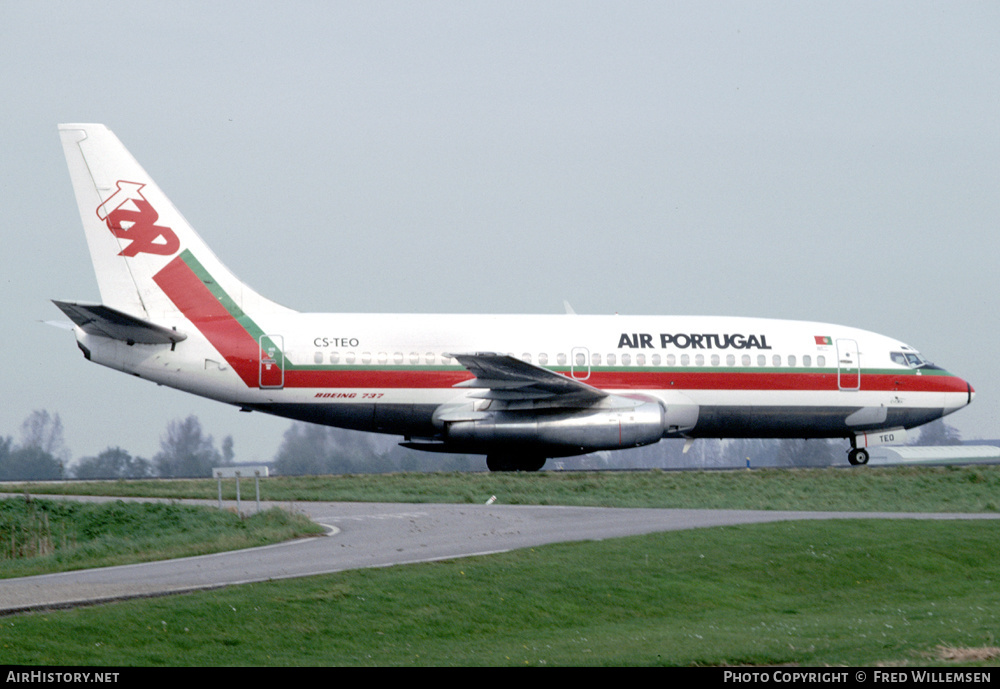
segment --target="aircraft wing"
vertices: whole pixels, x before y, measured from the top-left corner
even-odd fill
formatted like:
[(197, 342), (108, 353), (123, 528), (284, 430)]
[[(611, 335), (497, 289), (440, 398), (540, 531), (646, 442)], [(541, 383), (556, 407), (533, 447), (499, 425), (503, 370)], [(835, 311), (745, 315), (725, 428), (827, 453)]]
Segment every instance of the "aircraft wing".
[(162, 344), (175, 343), (186, 339), (186, 335), (100, 304), (86, 304), (53, 300), (54, 304), (58, 307), (78, 326), (86, 333), (115, 339), (131, 344)]
[(607, 393), (571, 377), (527, 363), (509, 355), (493, 353), (472, 353), (468, 354), (451, 354), (459, 363), (475, 375), (474, 379), (459, 383), (455, 387), (483, 389), (469, 396), (511, 402), (546, 401), (569, 404), (592, 403), (607, 397)]

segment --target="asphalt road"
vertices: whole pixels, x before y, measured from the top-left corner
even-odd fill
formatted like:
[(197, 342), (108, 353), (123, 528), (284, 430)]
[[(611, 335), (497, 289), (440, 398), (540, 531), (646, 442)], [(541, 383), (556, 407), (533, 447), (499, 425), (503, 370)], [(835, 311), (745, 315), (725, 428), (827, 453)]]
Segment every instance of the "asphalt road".
[(997, 514), (858, 513), (725, 510), (637, 509), (581, 507), (377, 503), (296, 503), (293, 507), (328, 527), (327, 535), (253, 549), (150, 563), (0, 580), (0, 615), (32, 609), (59, 607), (220, 587), (236, 584), (321, 574), (353, 569), (388, 566), (481, 555), (558, 542), (596, 540), (656, 532), (727, 525), (810, 519), (902, 518), (923, 519), (999, 519)]

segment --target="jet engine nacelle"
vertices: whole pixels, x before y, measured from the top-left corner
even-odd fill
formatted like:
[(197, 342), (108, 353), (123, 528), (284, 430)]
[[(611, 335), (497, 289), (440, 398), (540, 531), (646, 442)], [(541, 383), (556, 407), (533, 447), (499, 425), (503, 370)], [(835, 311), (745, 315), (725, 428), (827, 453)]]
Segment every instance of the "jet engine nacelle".
[(512, 446), (527, 445), (585, 452), (635, 447), (655, 443), (664, 436), (666, 411), (660, 402), (648, 398), (634, 399), (616, 397), (614, 406), (575, 410), (554, 409), (547, 412), (536, 411), (530, 414), (514, 411), (489, 411), (480, 413), (478, 418), (454, 421), (446, 424), (445, 433), (448, 441), (465, 445)]

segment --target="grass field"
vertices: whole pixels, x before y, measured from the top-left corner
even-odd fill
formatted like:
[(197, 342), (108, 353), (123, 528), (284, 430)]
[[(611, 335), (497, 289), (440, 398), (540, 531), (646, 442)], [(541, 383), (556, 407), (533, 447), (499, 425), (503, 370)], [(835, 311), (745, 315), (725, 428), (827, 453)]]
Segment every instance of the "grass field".
[[(234, 587), (225, 590), (59, 611), (18, 615), (0, 619), (0, 656), (5, 663), (35, 665), (550, 665), (1000, 665), (1000, 522), (937, 522), (904, 520), (830, 521), (717, 528), (529, 549), (498, 555)], [(333, 479), (313, 492), (345, 492), (341, 500), (428, 493), (428, 501), (478, 502), (483, 493), (496, 494), (504, 501), (671, 506), (837, 509), (920, 510), (995, 511), (999, 471), (992, 467), (942, 469), (816, 470), (805, 471), (494, 476), (490, 475), (399, 476), (373, 477)], [(300, 501), (310, 488), (307, 482), (285, 485)]]
[(189, 556), (258, 546), (322, 532), (322, 528), (302, 516), (275, 508), (242, 518), (231, 511), (177, 504), (108, 502), (90, 503), (37, 499), (12, 498), (0, 501), (0, 578), (5, 578)]
[[(747, 471), (693, 471), (486, 473), (430, 473), (371, 474), (313, 477), (274, 477), (261, 480), (261, 498), (281, 503), (300, 501), (331, 501), (481, 503), (494, 494), (502, 504), (537, 504), (627, 507), (796, 510), (843, 510), (1000, 512), (1000, 465), (971, 466), (792, 469), (766, 469)], [(215, 479), (187, 480), (78, 482), (9, 485), (12, 492), (79, 494), (217, 499), (218, 489)], [(236, 498), (235, 480), (223, 482), (224, 497), (231, 500)], [(244, 479), (240, 487), (244, 502), (252, 491), (252, 482)]]
[(441, 563), (349, 572), (292, 581), (247, 585), (218, 591), (5, 618), (0, 625), (0, 656), (12, 664), (97, 665), (434, 665), (876, 665), (942, 665), (948, 652), (959, 654), (961, 664), (996, 664), (1000, 574), (997, 562), (998, 524), (977, 522), (833, 521), (772, 524), (668, 533), (598, 542), (559, 545)]

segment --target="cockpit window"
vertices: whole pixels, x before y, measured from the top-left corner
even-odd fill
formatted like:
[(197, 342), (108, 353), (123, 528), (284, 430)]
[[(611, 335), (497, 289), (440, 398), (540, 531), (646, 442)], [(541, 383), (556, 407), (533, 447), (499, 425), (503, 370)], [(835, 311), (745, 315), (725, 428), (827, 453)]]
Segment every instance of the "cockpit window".
[(912, 368), (917, 368), (929, 365), (929, 363), (925, 359), (915, 352), (892, 352), (890, 355), (893, 362), (905, 366)]

